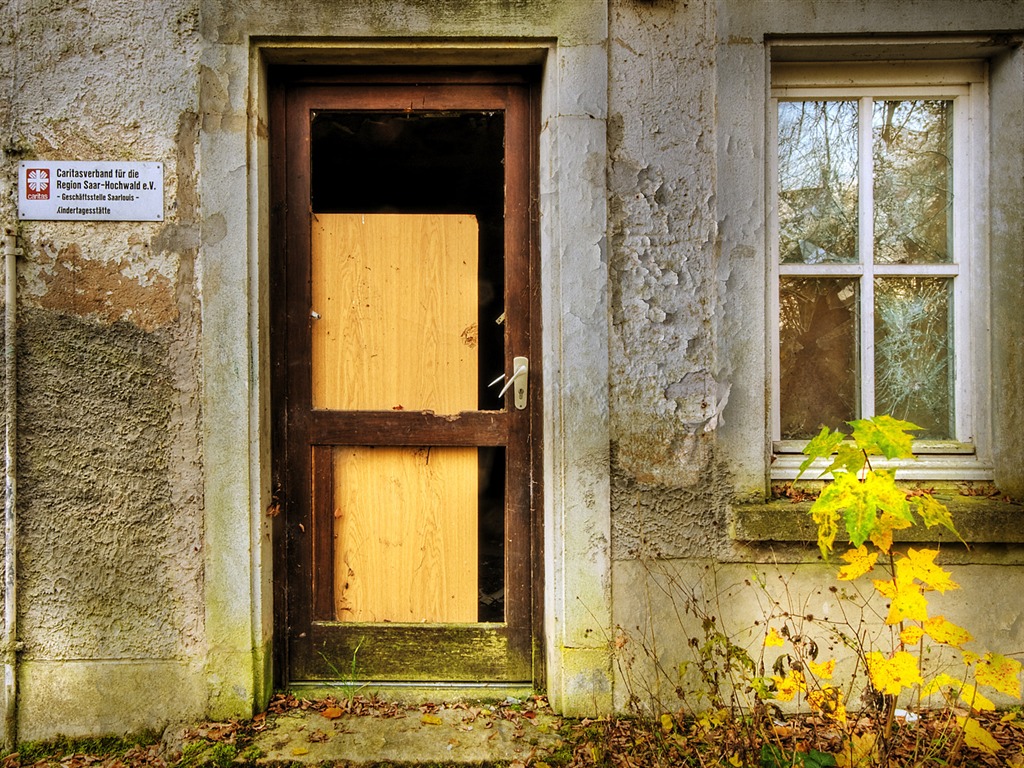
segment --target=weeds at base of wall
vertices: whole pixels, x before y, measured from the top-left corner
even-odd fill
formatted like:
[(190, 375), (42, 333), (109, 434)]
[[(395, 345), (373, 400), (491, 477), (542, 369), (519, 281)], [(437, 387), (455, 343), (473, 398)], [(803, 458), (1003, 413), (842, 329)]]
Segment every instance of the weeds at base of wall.
[[(838, 766), (842, 768), (931, 765), (1024, 767), (1024, 721), (1018, 708), (998, 714), (990, 692), (1019, 702), (1021, 662), (999, 653), (970, 651), (971, 632), (929, 611), (928, 593), (958, 589), (949, 572), (936, 563), (937, 550), (894, 547), (893, 532), (916, 525), (945, 527), (959, 538), (947, 508), (926, 492), (900, 490), (893, 471), (871, 468), (872, 457), (911, 458), (912, 424), (881, 416), (852, 422), (853, 435), (826, 428), (807, 445), (801, 474), (818, 461), (832, 477), (809, 511), (818, 527), (818, 544), (827, 562), (841, 526), (851, 541), (833, 585), (802, 593), (782, 574), (777, 585), (755, 570), (740, 584), (721, 585), (711, 565), (697, 585), (657, 559), (646, 560), (646, 614), (674, 616), (679, 635), (666, 639), (648, 625), (619, 629), (615, 642), (619, 672), (629, 691), (629, 705), (646, 723), (671, 765), (698, 742), (707, 756), (697, 764), (745, 766)], [(760, 616), (750, 627), (726, 627), (727, 606), (738, 599), (754, 603)], [(816, 617), (808, 606), (824, 597), (835, 613)], [(686, 657), (669, 660), (667, 649), (685, 647)], [(867, 585), (864, 577), (882, 572)]]

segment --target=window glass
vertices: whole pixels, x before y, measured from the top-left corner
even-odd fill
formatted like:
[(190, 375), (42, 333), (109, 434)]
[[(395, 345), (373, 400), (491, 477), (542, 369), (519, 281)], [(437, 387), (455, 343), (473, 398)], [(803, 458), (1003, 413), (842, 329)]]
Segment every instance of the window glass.
[(914, 423), (923, 428), (916, 436), (920, 438), (948, 438), (953, 436), (953, 364), (951, 278), (886, 278), (875, 279), (875, 410)]
[(823, 424), (835, 429), (858, 416), (858, 362), (857, 281), (849, 279), (809, 278), (783, 278), (780, 285), (780, 396), (782, 404), (782, 439), (809, 438), (818, 432)]
[(887, 100), (874, 103), (872, 124), (874, 175), (874, 262), (899, 264), (946, 263), (952, 261), (952, 105), (951, 101)]
[(858, 204), (857, 103), (848, 101), (800, 101), (779, 103), (779, 184), (778, 201), (780, 258), (785, 263), (806, 263), (849, 262), (857, 260)]
[(954, 225), (954, 116), (957, 102), (951, 98), (920, 98), (910, 89), (885, 88), (858, 92), (845, 88), (791, 90), (777, 102), (777, 172), (775, 184), (778, 326), (777, 440), (805, 440), (825, 427), (840, 428), (851, 419), (886, 413), (922, 426), (917, 438), (956, 439), (955, 309), (962, 254), (956, 252)]

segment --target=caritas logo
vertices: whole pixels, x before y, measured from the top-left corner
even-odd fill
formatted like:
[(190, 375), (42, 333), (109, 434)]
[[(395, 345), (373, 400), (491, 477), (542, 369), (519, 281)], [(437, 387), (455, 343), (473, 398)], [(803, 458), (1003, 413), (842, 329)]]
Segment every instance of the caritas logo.
[(43, 168), (26, 168), (26, 200), (50, 200), (50, 173), (49, 169)]

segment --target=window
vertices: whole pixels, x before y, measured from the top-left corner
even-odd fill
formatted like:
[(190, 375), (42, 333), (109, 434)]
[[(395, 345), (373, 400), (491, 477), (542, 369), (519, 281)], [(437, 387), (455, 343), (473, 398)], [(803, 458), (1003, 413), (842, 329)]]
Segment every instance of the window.
[(985, 242), (979, 222), (983, 212), (982, 177), (984, 70), (982, 63), (911, 63), (833, 65), (784, 63), (773, 68), (769, 135), (775, 137), (769, 180), (772, 281), (774, 478), (792, 477), (793, 461), (785, 461), (824, 425), (834, 429), (853, 419), (888, 413), (921, 426), (916, 450), (935, 458), (916, 466), (921, 477), (945, 473), (959, 479), (982, 479), (989, 470), (978, 465), (975, 436), (985, 355), (974, 355), (987, 327), (979, 315), (988, 308), (984, 294)]

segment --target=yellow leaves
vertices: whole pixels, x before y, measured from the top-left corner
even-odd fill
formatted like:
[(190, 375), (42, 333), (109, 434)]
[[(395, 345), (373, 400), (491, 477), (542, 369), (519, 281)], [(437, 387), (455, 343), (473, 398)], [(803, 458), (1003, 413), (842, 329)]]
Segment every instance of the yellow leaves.
[(922, 630), (937, 642), (960, 648), (965, 644), (973, 639), (971, 633), (965, 629), (948, 621), (941, 615), (924, 621)]
[(901, 630), (900, 635), (901, 642), (907, 645), (916, 645), (924, 635), (924, 631), (922, 627), (918, 625), (908, 625)]
[(903, 688), (910, 688), (915, 685), (923, 683), (916, 657), (905, 651), (896, 651), (892, 656), (888, 658), (878, 651), (871, 651), (866, 654), (866, 660), (869, 674), (872, 684), (879, 692), (889, 695), (898, 695)]
[(964, 732), (964, 743), (968, 746), (985, 752), (989, 754), (994, 754), (1001, 749), (1001, 746), (995, 739), (978, 721), (973, 718), (958, 716), (957, 721)]
[(807, 660), (807, 665), (809, 670), (815, 678), (826, 680), (831, 680), (834, 674), (836, 663), (836, 659), (832, 659), (820, 664), (812, 660)]
[[(927, 601), (923, 593), (928, 590), (946, 591), (958, 588), (950, 573), (933, 562), (939, 552), (928, 549), (916, 550), (911, 547), (906, 554), (895, 561), (895, 578), (888, 580), (875, 580), (873, 584), (878, 592), (890, 601), (886, 624), (893, 625), (908, 620), (924, 623), (928, 621)], [(938, 641), (958, 647), (971, 639), (967, 631), (938, 617), (934, 620), (931, 627), (926, 626), (924, 630)], [(921, 636), (911, 633), (902, 640), (913, 645)]]
[(886, 624), (893, 625), (908, 619), (924, 622), (927, 618), (927, 601), (923, 595), (921, 587), (913, 582), (902, 583), (898, 579), (887, 581), (877, 580), (873, 582), (876, 590), (890, 601), (889, 613), (886, 618)]
[(776, 675), (771, 676), (775, 683), (776, 689), (774, 698), (780, 701), (790, 701), (799, 693), (806, 689), (803, 674), (798, 670), (791, 670), (784, 678)]
[(1020, 699), (1021, 695), (1020, 681), (1021, 663), (1000, 654), (988, 652), (982, 657), (972, 654), (965, 653), (964, 658), (967, 663), (975, 662), (975, 679), (978, 684), (990, 687), (1001, 693)]
[(853, 734), (848, 742), (848, 746), (835, 756), (838, 768), (865, 768), (874, 764), (874, 756), (878, 734), (873, 732), (862, 734)]
[(420, 717), (421, 723), (428, 725), (443, 725), (443, 720), (435, 714), (425, 713)]
[(938, 554), (937, 550), (926, 549), (918, 550), (909, 548), (906, 556), (896, 561), (897, 580), (909, 582), (916, 579), (924, 584), (928, 588), (944, 593), (949, 590), (959, 588), (959, 585), (952, 581), (950, 573), (936, 564), (934, 560)]
[(851, 581), (856, 579), (872, 570), (878, 557), (879, 552), (869, 552), (866, 546), (862, 545), (855, 549), (850, 549), (842, 555), (842, 559), (846, 561), (847, 565), (841, 567), (837, 576), (839, 580)]
[(784, 638), (782, 637), (774, 627), (770, 627), (764, 643), (765, 647), (783, 646), (785, 642)]

